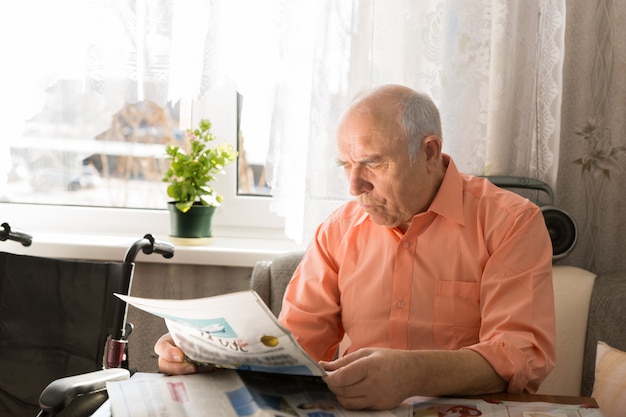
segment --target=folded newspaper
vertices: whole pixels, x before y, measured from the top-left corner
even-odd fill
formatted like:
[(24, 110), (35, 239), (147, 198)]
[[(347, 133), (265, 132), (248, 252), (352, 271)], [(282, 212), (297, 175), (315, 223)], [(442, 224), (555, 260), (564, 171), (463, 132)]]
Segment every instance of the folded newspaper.
[(305, 352), (288, 330), (281, 325), (255, 291), (241, 291), (216, 296), (194, 299), (179, 300), (163, 299), (148, 299), (116, 294), (120, 298), (130, 305), (157, 316), (164, 318), (167, 327), (174, 341), (183, 351), (190, 361), (200, 364), (209, 364), (223, 368), (247, 370), (287, 374), (321, 376), (325, 375), (323, 368)]
[(120, 383), (112, 382), (106, 383), (110, 402), (108, 406), (109, 414), (115, 417), (184, 417), (188, 416), (233, 417), (405, 417), (412, 417), (411, 408), (405, 408), (392, 411), (352, 411), (344, 409), (319, 377), (230, 370), (222, 370), (217, 372), (175, 376), (136, 373), (129, 379)]
[(570, 405), (542, 402), (487, 401), (478, 399), (411, 397), (395, 409), (384, 411), (359, 411), (347, 410), (341, 406), (319, 377), (262, 373), (243, 371), (224, 370), (210, 373), (175, 376), (135, 373), (129, 380), (106, 383), (110, 401), (108, 405), (109, 415), (116, 417), (184, 417), (188, 416), (251, 417), (605, 417), (600, 409), (583, 405)]

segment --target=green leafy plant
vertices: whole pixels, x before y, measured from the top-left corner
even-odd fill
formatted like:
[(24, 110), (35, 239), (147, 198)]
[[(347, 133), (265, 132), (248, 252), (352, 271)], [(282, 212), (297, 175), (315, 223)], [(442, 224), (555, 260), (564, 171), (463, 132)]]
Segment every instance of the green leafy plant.
[(163, 182), (169, 183), (167, 190), (167, 195), (174, 200), (177, 208), (181, 211), (186, 212), (195, 204), (199, 204), (218, 207), (223, 199), (210, 184), (216, 180), (216, 174), (224, 174), (224, 167), (235, 160), (238, 153), (232, 145), (224, 143), (215, 146), (211, 146), (216, 137), (211, 133), (211, 124), (209, 120), (204, 119), (199, 122), (199, 128), (186, 130), (185, 140), (186, 149), (170, 144), (166, 147), (167, 158), (171, 163), (170, 167), (163, 176)]

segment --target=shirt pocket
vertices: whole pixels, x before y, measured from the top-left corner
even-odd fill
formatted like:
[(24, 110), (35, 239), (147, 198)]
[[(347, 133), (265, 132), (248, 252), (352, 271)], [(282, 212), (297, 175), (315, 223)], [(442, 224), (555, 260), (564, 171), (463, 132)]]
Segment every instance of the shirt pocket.
[(434, 338), (439, 347), (445, 349), (456, 349), (478, 343), (481, 319), (480, 300), (480, 282), (446, 281), (438, 280), (435, 285), (434, 308)]

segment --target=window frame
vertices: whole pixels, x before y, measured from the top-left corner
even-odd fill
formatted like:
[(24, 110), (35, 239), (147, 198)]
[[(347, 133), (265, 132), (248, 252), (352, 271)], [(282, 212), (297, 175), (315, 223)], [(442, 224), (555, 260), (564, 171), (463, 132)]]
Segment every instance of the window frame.
[[(31, 204), (17, 203), (0, 203), (1, 222), (7, 222), (12, 226), (34, 234), (40, 231), (63, 234), (125, 235), (137, 236), (149, 233), (161, 236), (169, 236), (169, 213), (165, 204), (162, 209), (149, 209)], [(217, 237), (223, 236), (243, 238), (256, 238), (287, 239), (284, 234), (284, 220), (270, 211), (271, 198), (266, 196), (237, 195), (237, 162), (225, 167), (225, 174), (219, 177), (214, 185), (216, 189), (224, 198), (223, 205), (216, 210), (213, 234)], [(183, 128), (196, 126), (201, 118), (209, 118), (213, 126), (212, 130), (218, 142), (225, 141), (237, 147), (238, 128), (237, 117), (237, 92), (234, 82), (224, 81), (198, 100), (193, 101), (181, 99), (181, 106), (186, 106), (186, 113), (189, 120), (180, 122)]]

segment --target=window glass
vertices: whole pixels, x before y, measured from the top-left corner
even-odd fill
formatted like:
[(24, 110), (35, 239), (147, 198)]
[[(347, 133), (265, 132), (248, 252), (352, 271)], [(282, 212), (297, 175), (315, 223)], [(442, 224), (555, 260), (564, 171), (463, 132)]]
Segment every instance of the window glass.
[[(214, 186), (225, 198), (215, 217), (216, 227), (238, 227), (247, 235), (253, 227), (283, 228), (283, 221), (269, 211), (269, 189), (263, 181), (263, 167), (270, 132), (258, 120), (269, 117), (267, 112), (255, 112), (253, 95), (242, 93), (237, 101), (238, 86), (222, 72), (220, 77), (214, 75), (221, 59), (207, 60), (208, 53), (215, 53), (214, 18), (227, 26), (226, 18), (235, 18), (229, 10), (218, 16), (216, 3), (203, 0), (151, 2), (146, 1), (46, 0), (28, 0), (23, 2), (9, 2), (0, 6), (0, 16), (12, 16), (0, 25), (0, 36), (7, 41), (0, 44), (0, 52), (16, 65), (4, 65), (0, 73), (0, 118), (4, 131), (0, 146), (0, 210), (5, 216), (11, 213), (25, 214), (19, 227), (27, 229), (38, 222), (86, 232), (99, 229), (113, 232), (135, 228), (141, 231), (167, 229), (166, 186), (160, 179), (166, 167), (165, 142), (179, 140), (184, 130), (197, 124), (201, 118), (210, 118), (217, 141), (228, 141), (237, 147), (247, 159), (228, 166)], [(246, 113), (257, 116), (249, 118), (249, 133), (237, 134)], [(56, 206), (54, 223), (40, 209), (44, 204)], [(220, 50), (237, 49), (228, 47), (228, 37), (221, 37)]]
[[(31, 17), (26, 7), (15, 6), (13, 27), (7, 29), (25, 40), (9, 51), (28, 67), (25, 73), (2, 73), (3, 85), (16, 84), (10, 98), (22, 100), (29, 108), (9, 115), (7, 137), (0, 145), (0, 199), (9, 202), (133, 208), (164, 209), (167, 198), (161, 177), (168, 164), (164, 157), (165, 143), (180, 141), (183, 130), (204, 117), (211, 119), (222, 116), (190, 109), (202, 109), (206, 101), (223, 101), (214, 91), (224, 93), (222, 89), (208, 89), (199, 99), (151, 100), (183, 82), (173, 83), (171, 77), (164, 76), (167, 66), (174, 74), (173, 56), (183, 59), (190, 54), (178, 48), (183, 41), (174, 38), (175, 17), (190, 12), (177, 3), (161, 8), (142, 1), (136, 2), (99, 3), (65, 0), (51, 8), (45, 0), (27, 2), (41, 5), (45, 12)], [(269, 132), (267, 126), (270, 115), (249, 109), (255, 104), (252, 96), (246, 101), (241, 94), (232, 108), (219, 108), (220, 112), (237, 112), (236, 126), (224, 126), (223, 122), (210, 120), (225, 132), (219, 139), (235, 142), (241, 153), (232, 183), (238, 195), (267, 196), (271, 192), (264, 180), (264, 168)], [(24, 30), (23, 20), (27, 17), (43, 30)], [(222, 19), (232, 18), (230, 8), (225, 8)], [(247, 134), (240, 130), (242, 125), (254, 126)], [(241, 113), (249, 115), (246, 124), (241, 122)], [(226, 93), (236, 94), (234, 87)]]
[[(100, 130), (95, 126), (81, 122), (89, 116), (83, 106), (80, 94), (72, 94), (74, 82), (70, 80), (60, 80), (46, 92), (46, 104), (41, 112), (25, 122), (22, 135), (10, 143), (11, 169), (8, 175), (9, 198), (12, 202), (138, 208), (163, 208), (167, 198), (161, 178), (167, 166), (164, 156), (165, 143), (180, 141), (181, 135), (178, 118), (178, 106), (160, 106), (148, 100), (124, 104), (118, 111), (110, 116), (111, 123), (106, 129)], [(67, 107), (63, 103), (77, 103), (77, 107)]]

